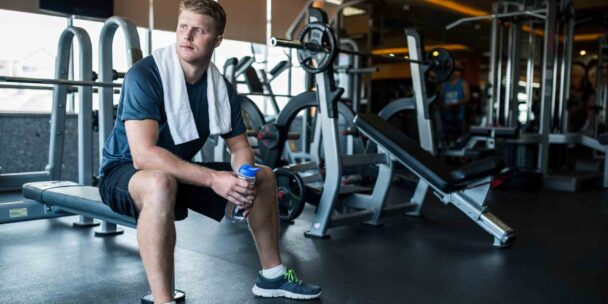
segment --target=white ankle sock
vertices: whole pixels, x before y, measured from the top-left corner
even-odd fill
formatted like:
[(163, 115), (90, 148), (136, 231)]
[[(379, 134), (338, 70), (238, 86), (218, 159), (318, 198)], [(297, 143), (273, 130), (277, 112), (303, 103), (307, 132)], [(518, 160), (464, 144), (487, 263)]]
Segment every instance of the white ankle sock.
[(278, 265), (269, 269), (264, 269), (262, 270), (262, 274), (265, 278), (269, 279), (273, 279), (277, 278), (282, 275), (287, 271), (286, 267), (282, 264)]

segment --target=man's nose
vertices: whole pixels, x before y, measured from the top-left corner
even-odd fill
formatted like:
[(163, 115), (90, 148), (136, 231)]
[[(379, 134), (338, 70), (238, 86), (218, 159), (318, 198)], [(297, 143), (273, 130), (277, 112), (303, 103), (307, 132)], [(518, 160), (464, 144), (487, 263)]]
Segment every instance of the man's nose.
[(185, 38), (188, 41), (192, 41), (192, 29), (188, 29), (186, 33)]

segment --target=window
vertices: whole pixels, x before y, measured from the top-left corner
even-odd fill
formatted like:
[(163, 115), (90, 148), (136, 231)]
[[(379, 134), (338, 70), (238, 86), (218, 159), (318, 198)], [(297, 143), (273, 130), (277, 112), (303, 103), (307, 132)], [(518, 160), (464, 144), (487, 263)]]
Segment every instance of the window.
[[(256, 62), (253, 66), (256, 70), (264, 69), (269, 70), (281, 61), (285, 60), (289, 60), (289, 50), (275, 47), (268, 49), (265, 45), (261, 44), (232, 40), (225, 39), (220, 46), (215, 52), (214, 57), (214, 61), (217, 66), (221, 70), (225, 61), (233, 56), (239, 59), (245, 56), (253, 56)], [(291, 90), (291, 94), (295, 94), (304, 91), (304, 77), (305, 73), (302, 69), (298, 68), (298, 62), (294, 51), (293, 53), (292, 64), (295, 68), (292, 68)], [(271, 84), (273, 92), (277, 94), (287, 95), (289, 93), (288, 72), (286, 71), (273, 80)], [(258, 106), (262, 111), (268, 114), (274, 114), (267, 103), (265, 104), (265, 98), (261, 96), (249, 96)], [(280, 109), (290, 100), (286, 97), (275, 97)], [(239, 84), (237, 88), (239, 92), (249, 92), (245, 84)], [(268, 50), (267, 65), (264, 62)], [(241, 76), (238, 80), (242, 80)]]
[[(11, 47), (0, 48), (0, 75), (19, 77), (48, 78), (55, 78), (55, 61), (58, 39), (68, 23), (68, 19), (63, 17), (51, 16), (5, 10), (0, 10), (0, 39)], [(52, 90), (38, 90), (2, 88), (0, 92), (0, 112), (50, 112), (52, 104)], [(92, 48), (92, 70), (99, 73), (99, 36), (104, 22), (75, 19), (72, 24), (87, 31), (91, 40)], [(115, 34), (113, 41), (113, 69), (122, 72), (126, 72), (128, 68), (124, 37), (122, 30), (118, 29)], [(158, 48), (169, 44), (175, 41), (175, 34), (171, 32), (154, 30), (153, 35), (153, 47)], [(79, 72), (79, 45), (74, 39), (74, 79), (81, 79)], [(143, 55), (147, 57), (147, 29), (138, 27), (138, 32)], [(78, 95), (74, 93), (74, 97), (68, 96), (68, 111), (78, 111)], [(98, 96), (95, 92), (93, 99), (93, 108), (98, 109)], [(119, 94), (115, 94), (114, 102), (118, 104)], [(14, 30), (15, 25), (19, 25), (19, 31)], [(2, 85), (12, 85), (7, 82)]]
[[(57, 45), (57, 41), (67, 22), (65, 18), (4, 10), (0, 10), (0, 38), (4, 47), (0, 48), (0, 74), (5, 76), (24, 77), (54, 78), (54, 68)], [(52, 90), (29, 90), (1, 88), (0, 93), (0, 112), (49, 112), (51, 107)]]
[[(4, 10), (0, 10), (0, 38), (6, 47), (0, 49), (0, 75), (18, 77), (55, 78), (55, 61), (58, 39), (68, 23), (68, 18)], [(273, 47), (267, 50), (266, 45), (226, 39), (214, 53), (214, 61), (221, 71), (225, 60), (231, 57), (241, 58), (245, 56), (254, 56), (257, 62), (253, 65), (257, 70), (265, 68), (270, 69), (279, 62), (288, 59), (288, 50)], [(52, 104), (52, 91), (10, 88), (0, 88), (0, 112), (50, 112)], [(76, 19), (72, 25), (85, 29), (90, 36), (92, 47), (92, 69), (98, 73), (99, 49), (99, 36), (104, 22)], [(127, 57), (123, 32), (119, 29), (115, 34), (113, 42), (113, 68), (120, 72), (127, 72)], [(154, 30), (152, 34), (153, 49), (160, 48), (175, 42), (175, 32)], [(304, 88), (304, 71), (295, 67), (292, 71), (292, 94), (302, 92)], [(285, 72), (272, 82), (272, 89), (277, 94), (288, 94), (288, 73)], [(148, 31), (144, 28), (138, 28), (140, 44), (144, 56), (148, 55), (147, 45)], [(79, 45), (74, 39), (74, 79), (81, 79), (79, 72)], [(78, 94), (68, 97), (68, 111), (78, 111)], [(264, 98), (259, 96), (251, 97), (264, 110)], [(289, 99), (284, 97), (275, 98), (282, 109)], [(98, 94), (93, 95), (93, 108), (98, 109)], [(292, 65), (298, 66), (295, 52), (293, 52)], [(239, 85), (238, 91), (247, 92), (246, 85)], [(118, 104), (119, 94), (115, 94), (114, 102)], [(268, 61), (266, 66), (263, 61), (266, 57)], [(31, 84), (27, 86), (41, 86)], [(17, 25), (19, 30), (14, 30)], [(8, 83), (2, 85), (14, 85)]]
[[(76, 19), (73, 23), (74, 26), (80, 27), (87, 31), (91, 39), (92, 49), (92, 69), (99, 75), (99, 43), (101, 31), (104, 23), (99, 21), (82, 20)], [(127, 60), (128, 59), (125, 41), (124, 33), (120, 28), (116, 30), (113, 38), (112, 47), (112, 68), (119, 72), (126, 72), (129, 68)], [(144, 57), (146, 56), (147, 34), (147, 29), (143, 28), (137, 28), (138, 32), (140, 44)], [(74, 55), (75, 71), (76, 79), (81, 79), (78, 73), (78, 52), (75, 50)], [(93, 109), (99, 109), (99, 95), (95, 92), (93, 95)], [(73, 108), (77, 113), (78, 109), (78, 102), (77, 93), (74, 96), (74, 106)], [(118, 104), (120, 95), (117, 92), (114, 96), (114, 103)], [(121, 83), (121, 80), (116, 81)]]

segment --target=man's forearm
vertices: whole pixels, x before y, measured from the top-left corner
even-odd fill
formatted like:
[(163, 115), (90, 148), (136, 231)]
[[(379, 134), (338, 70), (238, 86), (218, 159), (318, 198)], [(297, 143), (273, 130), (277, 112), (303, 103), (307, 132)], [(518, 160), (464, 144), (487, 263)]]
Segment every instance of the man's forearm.
[(246, 163), (247, 163), (253, 166), (255, 164), (255, 160), (253, 152), (250, 148), (244, 148), (237, 151), (232, 152), (231, 163), (233, 170), (236, 172), (240, 166)]
[(134, 164), (137, 169), (156, 170), (160, 170), (170, 174), (176, 178), (180, 182), (201, 186), (210, 187), (213, 178), (214, 170), (196, 165), (182, 159), (176, 156), (167, 150), (157, 146), (148, 148), (148, 150), (140, 155), (139, 159), (134, 159)]

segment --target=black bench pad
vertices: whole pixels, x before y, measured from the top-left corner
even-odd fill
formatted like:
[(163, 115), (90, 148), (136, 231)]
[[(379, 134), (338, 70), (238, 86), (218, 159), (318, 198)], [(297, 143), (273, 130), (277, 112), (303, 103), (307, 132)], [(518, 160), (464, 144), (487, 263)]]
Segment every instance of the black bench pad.
[(500, 127), (471, 127), (469, 131), (472, 135), (490, 137), (494, 130), (495, 137), (506, 138), (516, 138), (518, 134), (518, 128)]
[(503, 163), (498, 161), (485, 160), (477, 166), (469, 165), (469, 169), (464, 168), (457, 172), (452, 173), (434, 156), (427, 151), (421, 148), (419, 144), (406, 136), (396, 128), (378, 116), (371, 114), (360, 114), (355, 117), (354, 124), (371, 139), (394, 155), (398, 160), (411, 169), (422, 178), (429, 182), (432, 186), (445, 193), (452, 192), (456, 190), (464, 189), (470, 182), (479, 178), (492, 175), (504, 167)]
[[(102, 203), (98, 188), (91, 186), (83, 186), (73, 182), (65, 181), (46, 181), (42, 182), (25, 183), (22, 190), (24, 197), (44, 203), (60, 207), (66, 211), (77, 214), (95, 218), (130, 227), (135, 228), (137, 223), (134, 218), (116, 213), (109, 207)], [(187, 210), (180, 210), (180, 212), (176, 209), (175, 216), (177, 221), (183, 219), (187, 216)]]
[(498, 174), (505, 166), (504, 162), (494, 157), (490, 157), (465, 165), (465, 166), (452, 171), (450, 173), (455, 183), (465, 183), (468, 181), (492, 175), (492, 176)]

